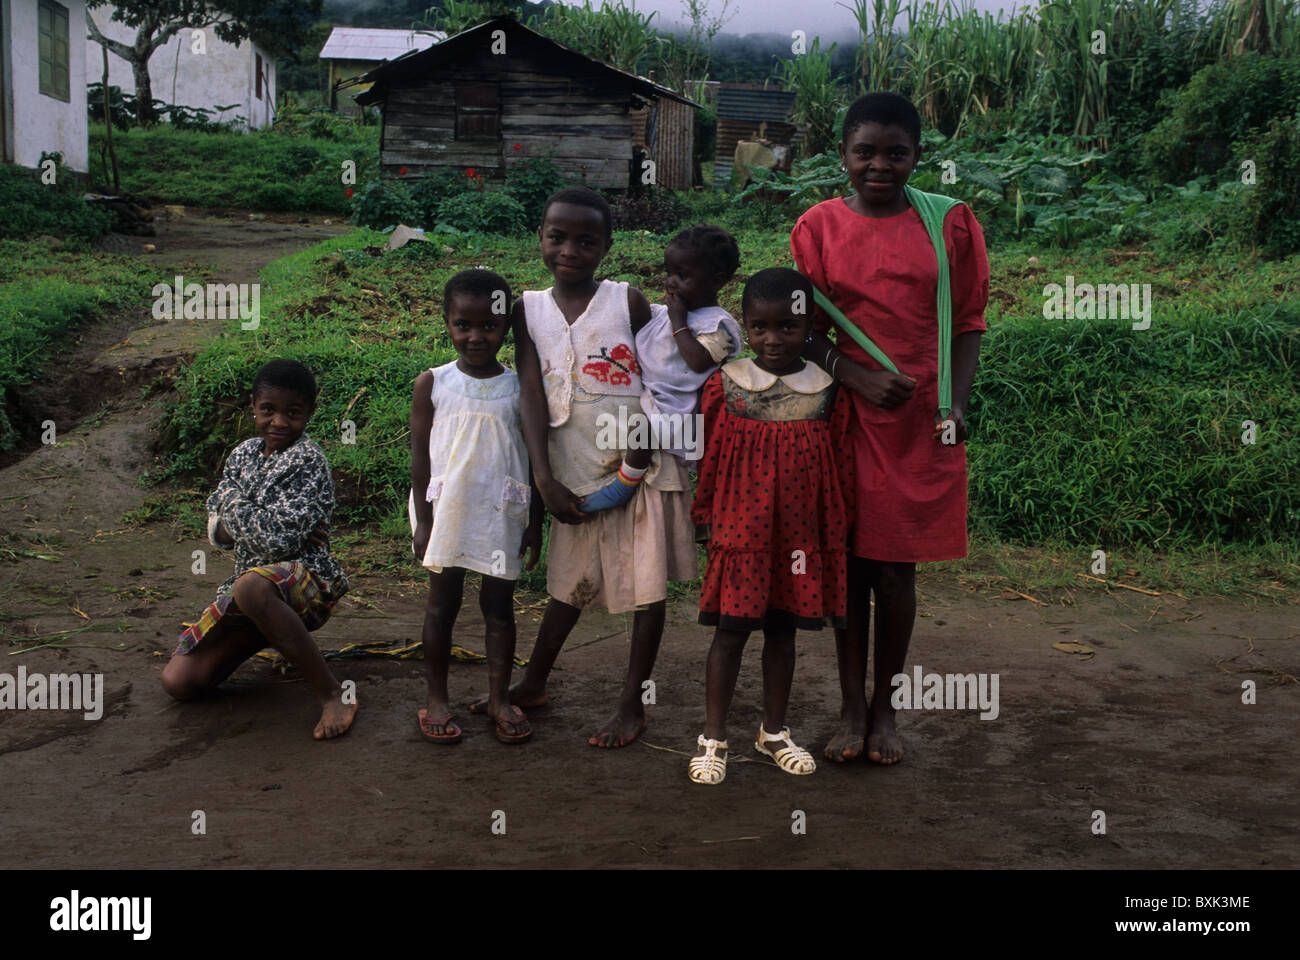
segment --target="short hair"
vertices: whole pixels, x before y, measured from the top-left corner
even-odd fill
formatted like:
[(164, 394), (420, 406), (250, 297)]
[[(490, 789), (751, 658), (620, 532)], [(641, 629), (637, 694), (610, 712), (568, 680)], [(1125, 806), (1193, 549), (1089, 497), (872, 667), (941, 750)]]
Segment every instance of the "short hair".
[(493, 271), (482, 268), (475, 268), (461, 271), (452, 276), (446, 283), (443, 293), (443, 317), (446, 318), (453, 296), (458, 294), (489, 297), (498, 290), (505, 290), (505, 311), (508, 316), (512, 307), (512, 296), (509, 285), (502, 277)]
[(296, 392), (310, 405), (314, 405), (317, 397), (318, 390), (315, 378), (311, 370), (299, 361), (285, 358), (278, 358), (265, 363), (254, 375), (251, 392), (254, 399), (263, 388), (277, 388)]
[(814, 288), (809, 279), (791, 268), (775, 267), (761, 270), (749, 278), (744, 287), (742, 295), (742, 315), (756, 302), (792, 304), (794, 291), (801, 291), (805, 294), (806, 316), (812, 317), (814, 298)]
[(847, 145), (850, 135), (861, 125), (872, 122), (884, 125), (897, 125), (907, 133), (919, 150), (921, 135), (921, 118), (915, 107), (907, 97), (895, 93), (882, 91), (866, 94), (856, 99), (848, 108), (842, 126), (841, 140)]
[(584, 186), (570, 186), (558, 190), (547, 199), (542, 212), (543, 223), (551, 205), (561, 203), (587, 207), (598, 211), (601, 215), (607, 240), (612, 239), (612, 216), (609, 204), (605, 197), (596, 191)]
[(719, 226), (708, 224), (700, 224), (685, 229), (676, 234), (669, 243), (669, 247), (679, 246), (688, 250), (707, 266), (712, 272), (724, 274), (729, 280), (739, 267), (740, 257), (738, 246), (733, 236), (726, 230)]

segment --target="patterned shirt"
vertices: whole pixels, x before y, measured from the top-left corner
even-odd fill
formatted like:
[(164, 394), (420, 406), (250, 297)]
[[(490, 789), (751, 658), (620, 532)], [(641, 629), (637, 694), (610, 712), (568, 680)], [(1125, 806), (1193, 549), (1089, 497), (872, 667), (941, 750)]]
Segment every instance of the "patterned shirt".
[(264, 457), (265, 441), (259, 437), (242, 442), (230, 453), (217, 488), (206, 502), (212, 532), (218, 517), (234, 541), (236, 572), (217, 589), (219, 594), (230, 593), (236, 578), (253, 566), (286, 561), (300, 562), (307, 566), (325, 590), (339, 597), (349, 589), (346, 577), (326, 546), (317, 546), (308, 540), (317, 525), (330, 520), (334, 506), (334, 491), (329, 464), (321, 448), (305, 432), (288, 448)]

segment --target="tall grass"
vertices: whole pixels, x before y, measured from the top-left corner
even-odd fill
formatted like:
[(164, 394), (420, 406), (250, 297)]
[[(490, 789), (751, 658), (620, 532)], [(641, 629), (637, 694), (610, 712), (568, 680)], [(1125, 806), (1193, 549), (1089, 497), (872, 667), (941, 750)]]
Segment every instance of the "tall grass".
[(852, 0), (838, 4), (851, 13), (859, 33), (855, 91), (892, 90), (912, 98), (926, 123), (952, 135), (988, 112), (1016, 108), (1037, 117), (1036, 130), (1086, 135), (1105, 149), (1116, 134), (1113, 120), (1128, 104), (1148, 115), (1160, 94), (1183, 83), (1195, 70), (1222, 57), (1250, 50), (1290, 57), (1300, 55), (1300, 6), (1290, 0), (1216, 0), (1203, 9), (1193, 0), (1057, 0), (995, 16), (948, 0)]

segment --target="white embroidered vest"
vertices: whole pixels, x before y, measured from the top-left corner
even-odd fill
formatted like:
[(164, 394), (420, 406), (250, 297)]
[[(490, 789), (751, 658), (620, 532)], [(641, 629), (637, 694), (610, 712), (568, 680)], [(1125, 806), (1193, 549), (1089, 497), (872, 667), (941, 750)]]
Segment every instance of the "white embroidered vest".
[(570, 326), (556, 303), (550, 290), (523, 292), (523, 300), (528, 332), (537, 350), (547, 401), (550, 427), (558, 427), (568, 421), (575, 387), (586, 394), (639, 397), (642, 391), (641, 371), (636, 357), (628, 307), (626, 282), (602, 281), (585, 311)]

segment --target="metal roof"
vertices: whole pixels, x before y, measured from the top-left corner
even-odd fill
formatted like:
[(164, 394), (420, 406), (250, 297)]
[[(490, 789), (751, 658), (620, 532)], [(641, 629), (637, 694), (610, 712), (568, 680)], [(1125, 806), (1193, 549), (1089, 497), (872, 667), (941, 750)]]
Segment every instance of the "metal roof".
[(730, 88), (725, 85), (718, 89), (716, 104), (717, 113), (719, 117), (758, 121), (788, 121), (795, 104), (795, 91), (772, 89), (754, 89)]
[(531, 43), (540, 44), (553, 54), (553, 67), (558, 74), (563, 72), (566, 63), (584, 62), (606, 71), (611, 80), (622, 83), (646, 99), (667, 98), (698, 108), (698, 104), (662, 85), (582, 54), (531, 29), (509, 16), (496, 16), (470, 27), (428, 49), (410, 52), (393, 61), (377, 66), (357, 79), (374, 85), (356, 99), (359, 104), (368, 106), (384, 99), (383, 87), (395, 77), (416, 75), (421, 67), (437, 62), (439, 58), (453, 56), (459, 47), (469, 46), (471, 36), (482, 33), (490, 36), (489, 30), (501, 29)]
[(319, 54), (318, 58), (349, 61), (372, 61), (377, 62), (395, 59), (413, 50), (423, 50), (447, 38), (446, 32), (419, 33), (409, 30), (369, 28), (334, 27)]

